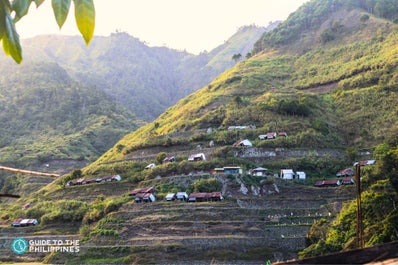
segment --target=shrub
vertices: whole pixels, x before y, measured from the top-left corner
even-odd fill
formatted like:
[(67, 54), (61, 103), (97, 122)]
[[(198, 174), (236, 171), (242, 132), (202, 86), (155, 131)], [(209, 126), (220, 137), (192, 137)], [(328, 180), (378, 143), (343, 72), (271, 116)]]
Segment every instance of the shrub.
[(211, 192), (220, 191), (222, 188), (222, 184), (215, 178), (209, 178), (207, 179), (202, 179), (196, 180), (193, 184), (193, 191), (196, 192)]

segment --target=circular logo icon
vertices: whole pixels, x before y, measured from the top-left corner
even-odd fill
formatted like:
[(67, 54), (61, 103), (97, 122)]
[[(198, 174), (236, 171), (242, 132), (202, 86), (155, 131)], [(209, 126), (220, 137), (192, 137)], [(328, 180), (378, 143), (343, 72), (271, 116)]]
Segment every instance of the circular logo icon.
[(11, 245), (12, 251), (16, 254), (21, 255), (19, 254), (24, 254), (28, 249), (28, 242), (23, 238), (17, 238), (13, 240)]

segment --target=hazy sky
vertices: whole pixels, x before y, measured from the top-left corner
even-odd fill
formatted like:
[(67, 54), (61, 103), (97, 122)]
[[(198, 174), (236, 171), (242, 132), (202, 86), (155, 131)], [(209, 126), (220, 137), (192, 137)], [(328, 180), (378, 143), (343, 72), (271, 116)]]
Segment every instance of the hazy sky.
[[(151, 46), (164, 46), (197, 54), (203, 51), (209, 51), (221, 44), (234, 34), (241, 26), (250, 25), (267, 26), (271, 21), (284, 20), (301, 5), (310, 0), (94, 0), (96, 11), (96, 20), (95, 35), (108, 36), (117, 30), (126, 32)], [(79, 34), (74, 20), (73, 3), (67, 20), (61, 31), (57, 26), (51, 9), (51, 0), (47, 0), (37, 9), (33, 3), (28, 14), (17, 23), (17, 30), (22, 39), (44, 34), (54, 34), (75, 35)]]

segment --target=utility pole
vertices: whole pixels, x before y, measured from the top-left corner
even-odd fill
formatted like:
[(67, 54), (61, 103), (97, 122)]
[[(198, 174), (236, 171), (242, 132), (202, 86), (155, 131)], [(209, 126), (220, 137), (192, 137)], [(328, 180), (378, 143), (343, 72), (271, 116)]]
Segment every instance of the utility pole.
[(363, 249), (362, 248), (364, 247), (363, 230), (362, 207), (361, 209), (361, 185), (360, 181), (361, 175), (361, 165), (359, 161), (355, 166), (355, 174), (356, 192), (357, 208), (356, 217), (357, 221), (356, 228), (356, 236), (357, 248)]

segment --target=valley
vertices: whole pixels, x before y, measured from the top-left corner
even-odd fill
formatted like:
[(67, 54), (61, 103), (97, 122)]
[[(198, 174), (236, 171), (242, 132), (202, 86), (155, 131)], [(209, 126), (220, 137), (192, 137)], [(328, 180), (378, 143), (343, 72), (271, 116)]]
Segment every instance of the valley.
[[(5, 75), (0, 81), (0, 118), (6, 125), (0, 128), (0, 161), (7, 166), (63, 175), (55, 180), (0, 172), (1, 191), (18, 192), (22, 197), (17, 200), (8, 198), (0, 203), (0, 244), (0, 262), (35, 261), (52, 264), (257, 264), (318, 256), (357, 249), (355, 184), (352, 180), (353, 163), (369, 159), (374, 162), (360, 167), (362, 193), (364, 246), (378, 246), (398, 240), (398, 107), (398, 16), (384, 11), (392, 8), (381, 0), (369, 1), (311, 0), (270, 31), (259, 33), (257, 27), (248, 27), (236, 36), (236, 44), (229, 42), (212, 52), (193, 57), (187, 53), (158, 48), (152, 50), (124, 33), (113, 34), (110, 38), (93, 40), (93, 50), (81, 52), (81, 61), (67, 55), (61, 55), (58, 63), (32, 63), (16, 71), (29, 70), (40, 83)], [(14, 254), (9, 246), (10, 235), (35, 239), (79, 239), (79, 253), (38, 253)], [(244, 51), (237, 47), (247, 47), (239, 37), (246, 33), (257, 39), (245, 59), (233, 62), (222, 50)], [(38, 219), (38, 226), (9, 227), (16, 218)], [(185, 191), (193, 197), (186, 202), (165, 200), (167, 195)], [(55, 43), (50, 36), (39, 39), (50, 51)], [(348, 180), (343, 186), (336, 174), (345, 169)], [(213, 67), (217, 56), (224, 67)], [(46, 50), (36, 54), (47, 59)], [(3, 66), (5, 73), (12, 73), (13, 69)], [(121, 176), (113, 181), (103, 180), (113, 176)], [(34, 44), (27, 50), (40, 51)], [(77, 66), (86, 61), (84, 71)]]

